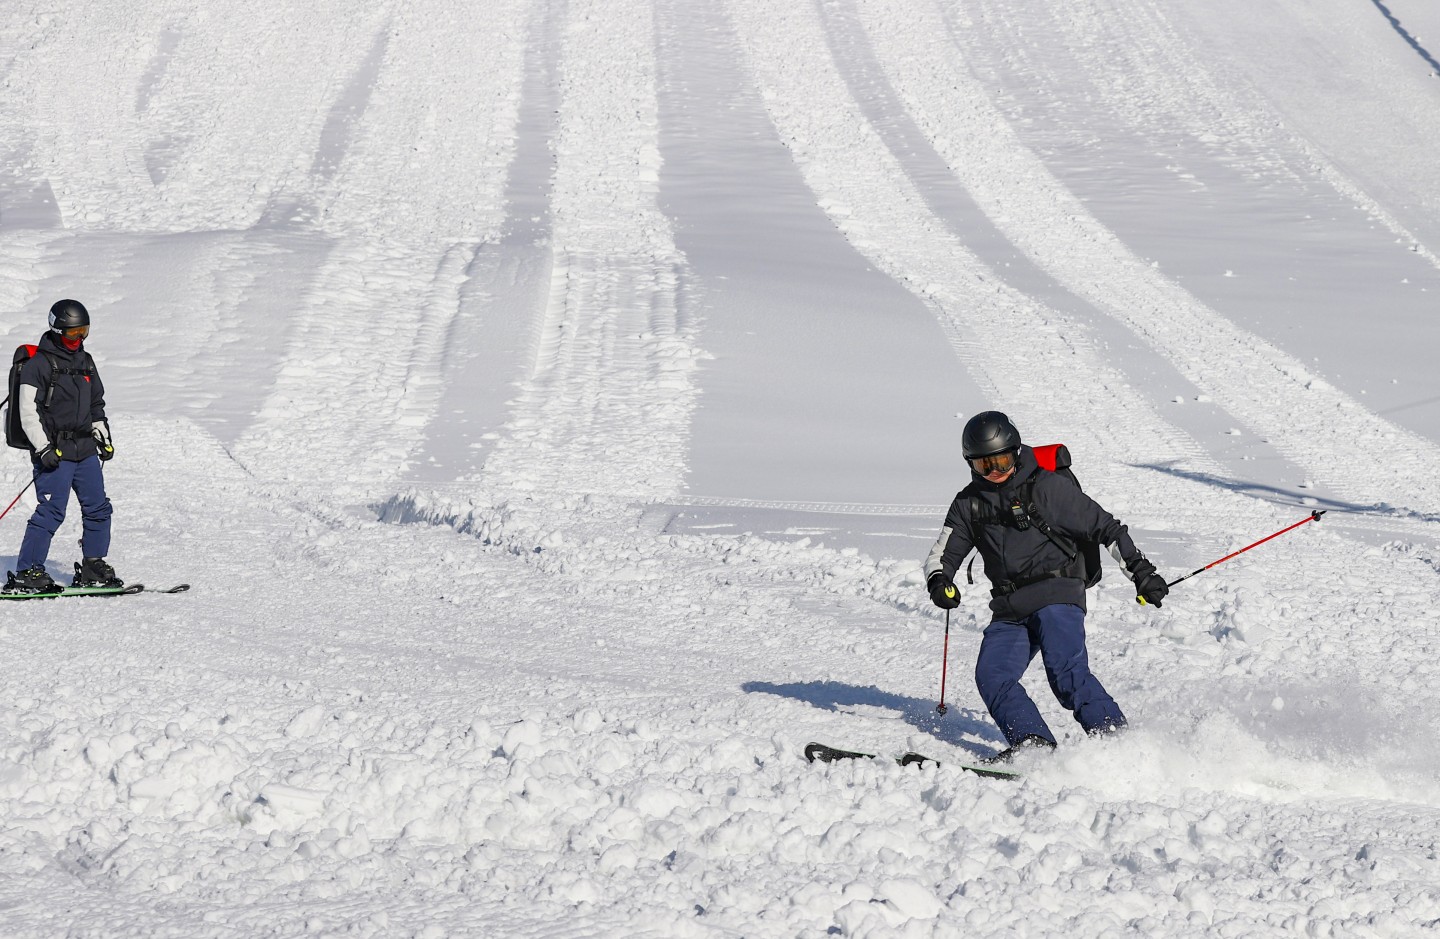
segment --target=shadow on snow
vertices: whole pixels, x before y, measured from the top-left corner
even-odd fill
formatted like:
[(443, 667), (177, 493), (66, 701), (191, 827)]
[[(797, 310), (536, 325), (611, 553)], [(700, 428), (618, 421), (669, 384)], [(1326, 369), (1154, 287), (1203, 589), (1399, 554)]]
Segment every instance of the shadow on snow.
[[(1401, 519), (1431, 523), (1440, 522), (1440, 514), (1423, 512), (1413, 509), (1382, 503), (1360, 504), (1306, 494), (1267, 484), (1223, 477), (1210, 473), (1191, 471), (1164, 464), (1130, 464), (1133, 466), (1253, 496), (1276, 504), (1291, 505), (1307, 509), (1318, 507), (1341, 514)], [(1308, 500), (1303, 504), (1298, 503), (1301, 498)]]
[[(944, 742), (979, 756), (990, 756), (992, 749), (963, 738), (968, 736), (997, 741), (1003, 746), (1003, 741), (997, 729), (978, 711), (951, 705), (946, 715), (937, 714), (933, 701), (894, 694), (871, 686), (863, 687), (830, 681), (796, 682), (779, 684), (759, 681), (742, 683), (742, 690), (748, 693), (762, 693), (800, 701), (822, 710), (840, 713), (857, 714), (849, 708), (872, 707), (892, 710), (906, 723)], [(824, 741), (843, 747), (846, 742)]]

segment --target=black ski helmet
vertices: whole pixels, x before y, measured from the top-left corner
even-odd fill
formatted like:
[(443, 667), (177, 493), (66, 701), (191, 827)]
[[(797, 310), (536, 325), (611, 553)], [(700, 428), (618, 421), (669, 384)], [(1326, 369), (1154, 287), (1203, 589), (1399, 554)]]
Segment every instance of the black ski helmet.
[(966, 423), (962, 436), (962, 452), (966, 460), (1017, 450), (1021, 445), (1020, 433), (1005, 414), (997, 411), (986, 411), (975, 415)]
[(62, 299), (54, 304), (49, 311), (49, 327), (56, 332), (62, 332), (67, 329), (90, 325), (90, 316), (84, 305), (77, 301), (70, 299)]

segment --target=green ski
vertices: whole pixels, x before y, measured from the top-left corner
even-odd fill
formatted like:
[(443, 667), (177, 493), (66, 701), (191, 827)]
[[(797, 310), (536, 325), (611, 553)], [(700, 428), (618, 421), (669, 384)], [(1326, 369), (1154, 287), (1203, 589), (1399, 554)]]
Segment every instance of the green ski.
[[(130, 584), (120, 587), (65, 587), (57, 591), (34, 593), (0, 593), (0, 600), (21, 600), (44, 599), (78, 596), (114, 596), (138, 594), (146, 591), (144, 584)], [(173, 587), (149, 592), (171, 594), (183, 592), (189, 589), (189, 584), (180, 584)]]

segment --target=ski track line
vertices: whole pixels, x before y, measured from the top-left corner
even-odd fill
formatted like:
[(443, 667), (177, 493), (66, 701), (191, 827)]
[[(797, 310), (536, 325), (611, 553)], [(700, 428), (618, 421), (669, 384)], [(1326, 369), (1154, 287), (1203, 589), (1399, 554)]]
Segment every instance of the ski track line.
[[(43, 42), (43, 35), (53, 17), (44, 15), (25, 15), (12, 6), (4, 17), (0, 17), (0, 81), (8, 80), (23, 51), (33, 48)], [(17, 142), (17, 138), (7, 135), (6, 142), (12, 146)]]
[(472, 490), (511, 410), (513, 389), (529, 371), (525, 353), (535, 348), (538, 340), (538, 321), (548, 298), (553, 264), (551, 226), (553, 151), (558, 100), (558, 65), (564, 4), (535, 4), (528, 17), (513, 155), (504, 182), (505, 219), (499, 241), (483, 245), (469, 264), (459, 298), (461, 307), (447, 329), (437, 378), (445, 387), (445, 395), (408, 474), (431, 485), (454, 485), (461, 479)]
[(1041, 77), (1048, 86), (1073, 88), (1079, 82), (1092, 91), (1085, 100), (1102, 103), (1125, 124), (1152, 139), (1179, 134), (1203, 142), (1208, 150), (1249, 174), (1279, 174), (1298, 181), (1305, 173), (1285, 158), (1279, 119), (1265, 115), (1263, 105), (1253, 98), (1241, 104), (1236, 86), (1222, 87), (1193, 56), (1155, 6), (1135, 1), (1126, 6), (1089, 0), (1067, 5), (1063, 13), (1037, 7), (1029, 11), (1035, 17), (1043, 17), (1048, 40), (1064, 51), (1056, 56), (1031, 37), (1032, 27), (1019, 27), (1013, 10), (978, 1), (962, 22), (982, 33), (997, 23), (1016, 41), (1005, 49), (1007, 66)]
[[(1229, 87), (1255, 108), (1260, 129), (1273, 122), (1272, 132), (1282, 137), (1282, 146), (1293, 146), (1337, 189), (1409, 243), (1411, 249), (1439, 267), (1440, 255), (1414, 238), (1383, 203), (1412, 216), (1435, 213), (1433, 160), (1428, 159), (1435, 128), (1433, 74), (1418, 68), (1411, 49), (1394, 56), (1400, 38), (1372, 7), (1344, 0), (1293, 6), (1220, 3), (1202, 13), (1162, 6), (1162, 17), (1176, 23), (1185, 18), (1187, 39), (1211, 52), (1231, 57), (1230, 63), (1218, 57), (1213, 68), (1225, 69)], [(1226, 33), (1275, 34), (1280, 41), (1266, 50), (1269, 61), (1290, 61), (1286, 53), (1293, 49), (1300, 53), (1292, 66), (1342, 74), (1358, 79), (1337, 98), (1324, 78), (1325, 122), (1349, 127), (1369, 122), (1379, 131), (1400, 132), (1409, 144), (1402, 155), (1343, 145), (1333, 154), (1336, 137), (1306, 125), (1313, 105), (1293, 114), (1267, 85), (1274, 79), (1264, 67), (1251, 68), (1235, 59), (1234, 44)], [(1394, 177), (1375, 173), (1374, 162), (1398, 162)], [(1409, 12), (1433, 18), (1433, 4)], [(1384, 192), (1384, 203), (1371, 196), (1365, 186)], [(1279, 95), (1295, 93), (1294, 85), (1281, 88)], [(1364, 185), (1353, 180), (1354, 175), (1367, 179)]]
[[(962, 24), (949, 22), (933, 4), (862, 0), (856, 4), (888, 75), (918, 124), (980, 204), (1016, 244), (1071, 291), (1120, 320), (1156, 350), (1170, 358), (1188, 378), (1318, 480), (1356, 500), (1405, 506), (1416, 500), (1435, 502), (1432, 467), (1440, 457), (1440, 448), (1367, 411), (1283, 353), (1224, 319), (1136, 258), (1075, 199), (1019, 140), (978, 83), (963, 66), (963, 50), (954, 38)], [(1383, 476), (1370, 473), (1361, 454), (1391, 453), (1395, 460)]]
[[(30, 229), (20, 229), (9, 231), (0, 230), (0, 270), (0, 310), (7, 312), (33, 311), (39, 299), (39, 284), (41, 277), (37, 268), (49, 244), (62, 234), (52, 230)], [(17, 321), (11, 324), (13, 329), (26, 336), (23, 340), (17, 337), (16, 341), (34, 342), (34, 338), (27, 335), (33, 331), (37, 336), (43, 328), (38, 319), (27, 322), (17, 316)]]
[[(513, 153), (529, 6), (517, 0), (493, 8), (494, 18), (441, 18), (414, 29), (402, 13), (353, 134), (337, 171), (321, 173), (321, 227), (338, 241), (296, 312), (288, 357), (254, 426), (239, 443), (235, 453), (258, 472), (302, 478), (315, 472), (314, 453), (350, 454), (339, 472), (356, 479), (388, 479), (404, 471), (406, 458), (419, 446), (440, 398), (445, 335), (459, 307), (467, 266), (481, 244), (498, 240), (505, 221), (503, 192)], [(417, 101), (412, 87), (388, 79), (394, 70), (420, 68), (410, 60), (437, 55), (444, 64), (436, 96)], [(289, 188), (304, 194), (310, 182)]]
[(422, 435), (427, 414), (417, 414), (414, 409), (436, 399), (438, 388), (418, 388), (417, 401), (407, 398), (407, 382), (416, 383), (435, 367), (416, 364), (428, 354), (436, 358), (445, 320), (458, 306), (456, 276), (458, 247), (446, 254), (427, 248), (383, 247), (362, 238), (344, 241), (330, 255), (293, 320), (290, 351), (251, 429), (237, 443), (235, 454), (257, 474), (304, 479), (317, 472), (316, 454), (346, 455), (330, 469), (348, 478), (375, 480), (393, 477)]
[[(224, 340), (228, 329), (238, 329), (239, 307), (262, 268), (243, 231), (178, 234), (80, 234), (54, 243), (42, 269), (49, 271), (84, 269), (82, 283), (47, 280), (51, 296), (80, 292), (97, 323), (95, 349), (112, 401), (126, 402), (114, 426), (118, 428), (137, 412), (193, 416), (204, 425), (208, 407), (230, 391), (233, 384), (264, 379), (237, 368), (226, 358), (236, 353)], [(164, 255), (176, 276), (151, 279), (135, 259), (152, 252)], [(176, 355), (175, 318), (183, 318), (185, 340), (192, 356)], [(30, 316), (37, 328), (46, 303), (42, 300)], [(166, 311), (154, 318), (144, 315), (148, 310)]]
[(315, 27), (317, 22), (338, 22), (364, 29), (351, 0), (330, 0), (328, 7), (257, 19), (249, 11), (156, 6), (117, 10), (91, 6), (63, 15), (39, 12), (47, 33), (18, 59), (14, 72), (31, 90), (16, 89), (16, 99), (28, 102), (27, 124), (37, 128), (36, 165), (48, 177), (67, 228), (135, 231), (243, 228), (257, 221), (270, 195), (291, 170), (291, 160), (319, 130), (316, 102), (332, 93), (349, 51), (363, 47), (339, 30)]
[(276, 194), (305, 186), (331, 110), (325, 105), (340, 97), (371, 45), (366, 40), (382, 27), (386, 4), (362, 5), (349, 0), (321, 0), (308, 6), (284, 8), (262, 18), (243, 8), (207, 7), (193, 2), (176, 10), (165, 26), (178, 35), (169, 54), (164, 54), (162, 30), (157, 29), (143, 37), (158, 75), (146, 71), (131, 82), (131, 111), (142, 94), (147, 106), (139, 116), (161, 205), (154, 224), (179, 231), (248, 228), (260, 222)]
[[(36, 128), (28, 122), (29, 112), (23, 107), (0, 107), (0, 187), (4, 194), (0, 201), (0, 228), (15, 228), (18, 223), (32, 227), (56, 227), (59, 223), (59, 211), (51, 199), (43, 218), (31, 218), (19, 223), (13, 214), (28, 208), (37, 215), (35, 208), (42, 186), (49, 192), (42, 171), (36, 165)], [(27, 80), (34, 77), (17, 68), (26, 53), (42, 44), (53, 20), (51, 15), (24, 15), (12, 5), (0, 17), (0, 84), (15, 101), (27, 100), (31, 90)], [(6, 289), (0, 280), (0, 290)]]
[[(1011, 286), (1023, 294), (1039, 298), (1060, 313), (1078, 318), (1090, 334), (1089, 344), (1105, 349), (1131, 342), (1129, 330), (1069, 292), (1024, 256), (977, 206), (910, 117), (885, 76), (853, 7), (848, 1), (823, 4), (822, 17), (835, 62), (862, 111), (924, 197), (931, 212)], [(1188, 388), (1187, 397), (1205, 398), (1182, 375), (1152, 358), (1109, 355), (1106, 359), (1117, 367), (1127, 380), (1154, 396), (1160, 386)], [(1176, 428), (1198, 440), (1237, 423), (1232, 417), (1218, 412), (1208, 418), (1197, 409), (1166, 411)], [(1211, 453), (1226, 466), (1230, 478), (1244, 478), (1250, 469), (1232, 453)], [(1286, 461), (1261, 441), (1248, 446), (1265, 454), (1267, 460), (1279, 465)], [(1302, 478), (1299, 468), (1287, 465), (1284, 475)]]
[(127, 30), (115, 31), (116, 12), (98, 5), (38, 16), (43, 32), (16, 59), (5, 91), (7, 100), (18, 106), (24, 125), (35, 129), (34, 161), (37, 174), (49, 179), (63, 223), (70, 228), (135, 228), (157, 205), (153, 183), (144, 164), (139, 129), (134, 121), (134, 90), (138, 83), (135, 51), (160, 32), (159, 7), (131, 8), (125, 15)]
[(512, 416), (485, 467), (486, 482), (504, 491), (676, 492), (682, 484), (688, 424), (696, 393), (691, 373), (698, 352), (678, 294), (683, 265), (669, 222), (657, 205), (659, 160), (654, 25), (649, 4), (636, 0), (619, 3), (577, 2), (567, 4), (565, 38), (560, 63), (560, 97), (552, 210), (554, 262), (549, 303), (538, 335), (534, 369), (517, 396)]
[[(1191, 53), (1191, 47), (1169, 20), (1169, 11), (1150, 0), (1132, 0), (1126, 8), (1089, 0), (1067, 7), (1067, 16), (1051, 16), (1046, 22), (1055, 35), (1066, 37), (1065, 45), (1080, 73), (1088, 76), (1101, 99), (1132, 126), (1152, 136), (1170, 134), (1177, 127), (1219, 154), (1241, 173), (1281, 172), (1299, 183), (1315, 177), (1409, 246), (1410, 250), (1440, 269), (1440, 257), (1305, 137), (1289, 130), (1287, 123), (1261, 95), (1231, 75), (1227, 84), (1214, 80), (1211, 67)], [(1075, 73), (1055, 74), (1053, 58), (1037, 50), (1029, 59), (1025, 68), (1050, 75), (1052, 84), (1073, 84)], [(1008, 24), (1014, 8), (992, 6), (986, 17)], [(1024, 56), (1032, 46), (1016, 43), (1010, 54)]]
[[(503, 222), (505, 185), (515, 153), (529, 23), (538, 0), (490, 0), (481, 16), (464, 0), (404, 0), (375, 31), (387, 31), (383, 59), (368, 91), (353, 89), (349, 96), (365, 107), (334, 172), (316, 172), (310, 184), (318, 192), (322, 229), (338, 235), (361, 234), (416, 245), (472, 244), (496, 241)], [(405, 76), (427, 74), (426, 83), (406, 82)]]
[(405, 438), (408, 451), (413, 452), (424, 433), (427, 423), (436, 412), (445, 390), (443, 383), (445, 343), (451, 321), (459, 308), (461, 291), (467, 279), (468, 268), (475, 255), (476, 247), (469, 245), (453, 245), (444, 253), (430, 291), (421, 304), (422, 316), (415, 332), (415, 341), (411, 346), (401, 389), (399, 426), (410, 428)]
[[(1368, 216), (1376, 220), (1439, 269), (1440, 257), (1386, 208), (1351, 179), (1306, 138), (1288, 130), (1286, 121), (1256, 92), (1230, 75), (1227, 84), (1216, 81), (1209, 66), (1192, 54), (1190, 46), (1169, 19), (1168, 10), (1150, 0), (1130, 0), (1127, 5), (1084, 0), (1064, 7), (1064, 15), (1043, 6), (1028, 9), (1029, 15), (1048, 15), (1045, 26), (1050, 35), (1065, 37), (1064, 46), (1077, 70), (1057, 70), (1054, 58), (1034, 48), (1034, 43), (1017, 42), (1007, 48), (1009, 58), (1024, 58), (1024, 70), (1047, 77), (1052, 86), (1074, 86), (1077, 73), (1086, 76), (1097, 97), (1131, 126), (1153, 137), (1173, 134), (1177, 128), (1218, 153), (1227, 163), (1244, 173), (1281, 173), (1300, 183), (1314, 176)], [(992, 20), (1005, 24), (1012, 35), (1021, 35), (1014, 22), (1014, 7), (980, 0), (973, 15), (962, 20), (968, 30), (978, 20)]]
[[(1005, 285), (931, 213), (897, 161), (864, 118), (833, 64), (818, 13), (808, 4), (790, 6), (757, 0), (738, 0), (731, 7), (738, 34), (773, 120), (820, 204), (861, 254), (929, 304), (951, 336), (961, 361), (1006, 409), (1021, 421), (1031, 439), (1064, 438), (1076, 451), (1105, 454), (1119, 464), (1163, 461), (1181, 465), (1210, 465), (1199, 446), (1147, 407), (1143, 420), (1135, 415), (1145, 400), (1112, 368), (1104, 363), (1081, 327)], [(1116, 465), (1108, 480), (1096, 480), (1098, 492), (1117, 491), (1125, 484), (1148, 485), (1138, 470)], [(1056, 402), (1086, 402), (1088, 420), (1074, 423), (1057, 411)]]

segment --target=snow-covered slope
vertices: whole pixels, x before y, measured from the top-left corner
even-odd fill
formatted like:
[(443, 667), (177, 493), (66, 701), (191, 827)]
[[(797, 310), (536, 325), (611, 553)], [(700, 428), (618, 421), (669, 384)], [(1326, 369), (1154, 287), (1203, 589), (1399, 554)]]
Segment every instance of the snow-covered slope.
[[(1440, 403), (1432, 366), (1440, 243), (1433, 143), (1440, 129), (1439, 18), (1424, 0), (1306, 3), (939, 0), (497, 0), (476, 4), (336, 0), (264, 11), (229, 1), (150, 0), (130, 8), (65, 1), (0, 9), (0, 334), (32, 342), (55, 298), (89, 305), (120, 455), (108, 468), (120, 575), (188, 594), (7, 604), (0, 631), (0, 936), (491, 936), (1418, 935), (1440, 926), (1440, 665)], [(1018, 784), (979, 779), (954, 766), (1001, 745), (968, 679), (988, 597), (970, 586), (950, 625), (949, 714), (936, 714), (945, 623), (920, 586), (920, 562), (965, 471), (957, 438), (965, 416), (995, 406), (1012, 414), (1030, 441), (1069, 443), (1082, 480), (1173, 578), (1323, 508), (1325, 518), (1178, 587), (1163, 609), (1141, 608), (1114, 569), (1090, 596), (1090, 659), (1134, 723), (1120, 739), (1087, 741), (1032, 674), (1031, 687), (1063, 746)], [(943, 765), (905, 770), (884, 761), (810, 767), (800, 753), (811, 738), (886, 753), (919, 749)], [(68, 571), (77, 521), (57, 536), (51, 573)], [(0, 469), (10, 494), (28, 481), (18, 451)], [(0, 524), (17, 549), (25, 501)]]

